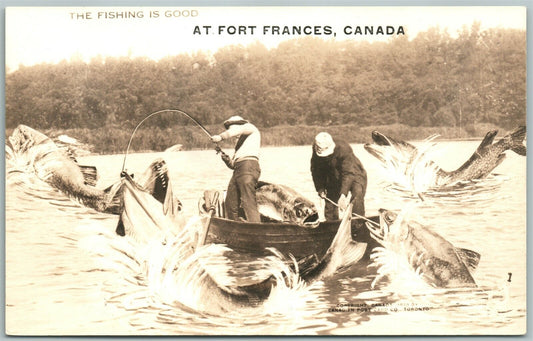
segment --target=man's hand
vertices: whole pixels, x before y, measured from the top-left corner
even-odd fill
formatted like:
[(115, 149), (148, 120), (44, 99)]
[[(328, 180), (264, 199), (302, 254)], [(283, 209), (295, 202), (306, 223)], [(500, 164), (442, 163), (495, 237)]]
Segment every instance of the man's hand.
[(212, 142), (217, 143), (221, 141), (222, 141), (222, 137), (219, 135), (215, 135), (211, 136), (211, 138)]
[(327, 194), (326, 190), (319, 190), (318, 192), (318, 196), (323, 199), (325, 199)]
[(343, 211), (347, 208), (349, 204), (349, 200), (347, 196), (343, 194), (339, 197), (338, 204), (339, 209)]
[(233, 169), (234, 169), (234, 165), (230, 156), (223, 152), (222, 151), (221, 158), (227, 166), (228, 168)]

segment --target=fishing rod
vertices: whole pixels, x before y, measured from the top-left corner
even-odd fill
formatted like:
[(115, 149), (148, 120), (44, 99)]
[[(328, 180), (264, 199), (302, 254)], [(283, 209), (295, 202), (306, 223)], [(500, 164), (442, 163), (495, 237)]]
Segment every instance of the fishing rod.
[[(352, 212), (352, 216), (358, 218), (360, 218), (369, 222), (377, 226), (379, 226), (379, 224), (365, 217)], [(324, 199), (332, 204), (338, 208), (339, 208), (339, 205), (335, 203), (335, 202), (330, 199), (326, 197), (324, 197)]]
[[(198, 121), (195, 118), (183, 111), (178, 109), (164, 109), (152, 113), (150, 114), (137, 124), (130, 137), (124, 157), (122, 168), (122, 172), (124, 172), (125, 166), (126, 158), (128, 154), (129, 150), (133, 137), (138, 129), (144, 121), (153, 116), (164, 112), (170, 112), (179, 113), (184, 115), (190, 119), (199, 127), (200, 127), (203, 132), (211, 138), (211, 133)], [(215, 145), (218, 147), (218, 144)]]

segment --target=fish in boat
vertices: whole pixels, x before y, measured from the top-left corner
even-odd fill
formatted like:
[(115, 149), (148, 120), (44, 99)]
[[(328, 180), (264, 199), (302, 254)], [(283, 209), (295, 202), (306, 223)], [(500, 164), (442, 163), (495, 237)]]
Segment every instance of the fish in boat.
[[(262, 222), (281, 222), (290, 223), (311, 228), (316, 227), (319, 221), (319, 215), (315, 204), (293, 189), (285, 185), (271, 183), (260, 181), (257, 186), (256, 193), (256, 199)], [(218, 192), (214, 190), (207, 190), (199, 200), (198, 207), (201, 214), (206, 214), (215, 194), (217, 196), (216, 203), (216, 210), (219, 217), (225, 217), (224, 194), (222, 191)]]
[(319, 217), (318, 211), (314, 203), (303, 196), (290, 187), (284, 185), (265, 182), (259, 182), (256, 191), (256, 198), (259, 212), (263, 216), (275, 221), (288, 222), (300, 225), (314, 226), (318, 223)]
[[(494, 170), (505, 158), (505, 151), (510, 150), (522, 156), (526, 156), (526, 147), (523, 143), (526, 133), (526, 126), (521, 126), (506, 135), (494, 144), (493, 142), (499, 130), (493, 130), (488, 132), (476, 150), (468, 160), (455, 170), (451, 171), (446, 171), (442, 169), (432, 161), (428, 162), (428, 166), (434, 168), (436, 174), (435, 181), (435, 186), (444, 186), (453, 184), (462, 181), (467, 181), (484, 178)], [(385, 165), (391, 160), (393, 164), (402, 165), (406, 170), (417, 160), (421, 158), (421, 154), (416, 147), (409, 143), (385, 135), (377, 131), (373, 131), (372, 136), (373, 144), (365, 144), (363, 148)]]

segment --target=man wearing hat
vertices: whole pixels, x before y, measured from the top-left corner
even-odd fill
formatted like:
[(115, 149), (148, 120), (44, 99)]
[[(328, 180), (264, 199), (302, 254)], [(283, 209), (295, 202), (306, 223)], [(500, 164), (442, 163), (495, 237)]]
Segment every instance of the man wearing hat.
[(319, 196), (326, 199), (324, 216), (325, 215), (326, 220), (335, 220), (339, 219), (338, 209), (345, 210), (349, 204), (348, 193), (351, 192), (353, 207), (352, 212), (362, 216), (365, 214), (364, 199), (367, 183), (367, 178), (366, 171), (348, 143), (340, 139), (333, 139), (331, 135), (325, 132), (321, 132), (315, 138), (313, 146), (313, 152), (311, 160), (311, 171), (314, 184)]
[(252, 124), (240, 116), (232, 116), (223, 123), (226, 130), (218, 135), (213, 135), (211, 138), (213, 142), (217, 143), (224, 139), (228, 139), (234, 137), (238, 137), (233, 157), (230, 157), (224, 153), (221, 154), (223, 160), (229, 168), (234, 170), (233, 175), (229, 183), (225, 201), (227, 216), (230, 220), (239, 220), (239, 207), (243, 208), (246, 220), (250, 222), (260, 222), (260, 215), (258, 211), (255, 193), (257, 184), (260, 174), (259, 158), (259, 153), (261, 137), (258, 129)]

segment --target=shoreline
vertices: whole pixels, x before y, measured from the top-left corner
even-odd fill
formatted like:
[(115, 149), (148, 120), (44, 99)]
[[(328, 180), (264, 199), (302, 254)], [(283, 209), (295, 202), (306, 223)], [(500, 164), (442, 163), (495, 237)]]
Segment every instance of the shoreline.
[[(423, 141), (430, 136), (437, 134), (436, 141), (472, 141), (481, 140), (489, 130), (499, 129), (499, 137), (503, 137), (508, 130), (491, 124), (482, 124), (472, 125), (460, 128), (454, 127), (415, 127), (399, 124), (368, 126), (363, 127), (352, 124), (348, 125), (325, 126), (307, 125), (289, 126), (285, 125), (266, 128), (259, 127), (262, 137), (262, 148), (275, 147), (310, 146), (317, 133), (324, 131), (351, 144), (357, 144), (372, 143), (371, 133), (375, 130), (398, 140), (414, 142)], [(167, 148), (180, 144), (182, 151), (205, 150), (214, 149), (213, 144), (207, 136), (197, 126), (175, 126), (163, 128), (153, 126), (137, 130), (129, 149), (129, 153), (156, 152), (164, 152)], [(61, 135), (66, 135), (76, 140), (93, 155), (106, 155), (125, 154), (131, 135), (131, 131), (128, 127), (106, 126), (95, 129), (47, 129), (41, 130), (37, 127), (31, 127), (54, 139)], [(222, 149), (233, 149), (233, 140), (226, 140), (219, 144)], [(215, 134), (224, 130), (220, 125), (212, 125), (207, 128)], [(11, 135), (13, 128), (5, 129), (6, 138)]]
[[(133, 154), (167, 153), (193, 152), (196, 151), (205, 151), (214, 150), (214, 148), (192, 148), (190, 149), (174, 151), (154, 150), (130, 150), (128, 155)], [(471, 142), (482, 141), (483, 137), (469, 137), (467, 138), (459, 138), (437, 139), (433, 141), (440, 142)], [(267, 145), (261, 146), (261, 149), (278, 148), (283, 148), (300, 147), (311, 148), (312, 144), (308, 144), (306, 145)], [(125, 150), (124, 152), (108, 153), (100, 153), (92, 152), (89, 154), (82, 156), (102, 156), (123, 155), (125, 154)], [(423, 142), (423, 139), (417, 139), (415, 140), (409, 140), (405, 142), (416, 143)], [(362, 145), (365, 143), (348, 143), (351, 145)], [(224, 147), (223, 150), (231, 150), (233, 147)]]

